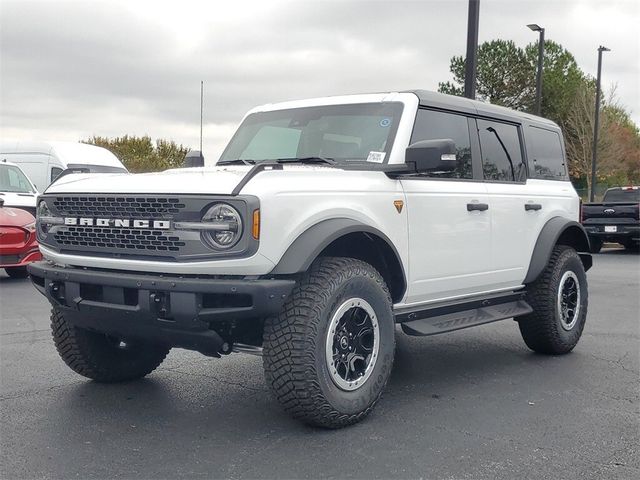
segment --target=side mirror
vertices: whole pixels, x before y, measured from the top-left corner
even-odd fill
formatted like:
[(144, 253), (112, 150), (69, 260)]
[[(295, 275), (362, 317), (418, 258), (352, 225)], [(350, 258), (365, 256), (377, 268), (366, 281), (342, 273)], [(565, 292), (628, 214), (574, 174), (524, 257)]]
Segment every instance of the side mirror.
[(411, 169), (414, 173), (441, 172), (453, 171), (456, 167), (456, 147), (454, 142), (450, 139), (436, 139), (432, 140), (426, 140), (417, 142), (407, 147), (405, 157), (405, 162)]
[(196, 167), (204, 167), (204, 157), (200, 151), (191, 150), (187, 153), (184, 159), (183, 166), (187, 168)]

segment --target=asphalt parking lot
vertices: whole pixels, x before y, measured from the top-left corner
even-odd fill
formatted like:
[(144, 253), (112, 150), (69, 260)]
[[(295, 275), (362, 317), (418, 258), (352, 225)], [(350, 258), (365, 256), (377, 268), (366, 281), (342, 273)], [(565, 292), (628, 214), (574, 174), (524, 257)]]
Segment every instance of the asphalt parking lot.
[(260, 358), (240, 354), (215, 360), (183, 350), (174, 350), (160, 368), (145, 380), (117, 385), (99, 385), (76, 375), (61, 362), (51, 341), (48, 324), (48, 303), (26, 281), (0, 276), (0, 356), (1, 478), (379, 478), (502, 479), (524, 478), (587, 479), (640, 478), (639, 390), (640, 256), (617, 249), (607, 249), (594, 257), (594, 268), (589, 272), (590, 294), (589, 314), (583, 338), (573, 353), (563, 357), (536, 356), (524, 346), (515, 322), (507, 321), (435, 337), (409, 338), (399, 332), (396, 362), (388, 390), (372, 415), (360, 425), (337, 431), (315, 430), (292, 421), (270, 396), (263, 379)]

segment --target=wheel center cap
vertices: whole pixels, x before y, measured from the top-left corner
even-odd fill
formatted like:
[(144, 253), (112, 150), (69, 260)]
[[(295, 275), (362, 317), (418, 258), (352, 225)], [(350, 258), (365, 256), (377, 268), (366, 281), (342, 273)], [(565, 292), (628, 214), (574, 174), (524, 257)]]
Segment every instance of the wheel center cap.
[(346, 336), (342, 336), (339, 341), (339, 344), (342, 349), (346, 349), (348, 346), (349, 345), (349, 341), (347, 337)]

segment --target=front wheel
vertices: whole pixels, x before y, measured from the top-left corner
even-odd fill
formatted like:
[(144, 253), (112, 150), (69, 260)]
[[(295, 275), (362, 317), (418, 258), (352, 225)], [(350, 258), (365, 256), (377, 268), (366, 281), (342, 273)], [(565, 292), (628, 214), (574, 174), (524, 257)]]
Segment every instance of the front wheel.
[(24, 267), (6, 267), (4, 268), (7, 275), (12, 278), (28, 278), (28, 274), (27, 267), (22, 266)]
[(62, 310), (53, 308), (51, 318), (51, 325), (54, 342), (61, 358), (69, 367), (77, 373), (98, 382), (109, 383), (125, 381), (141, 378), (155, 370), (162, 362), (170, 350), (167, 346), (141, 341), (126, 341), (113, 337), (79, 328), (70, 323)]
[(537, 280), (527, 286), (527, 300), (533, 309), (533, 313), (517, 318), (522, 336), (527, 346), (538, 353), (556, 355), (568, 353), (575, 347), (581, 336), (586, 320), (588, 300), (588, 291), (586, 274), (580, 258), (574, 249), (568, 246), (556, 245), (546, 267)]
[(337, 428), (358, 422), (368, 414), (380, 397), (391, 371), (395, 346), (395, 333), (390, 294), (382, 277), (371, 265), (356, 259), (326, 257), (315, 262), (296, 287), (278, 317), (269, 319), (265, 324), (263, 361), (266, 379), (279, 402), (296, 418), (309, 424), (331, 428)]

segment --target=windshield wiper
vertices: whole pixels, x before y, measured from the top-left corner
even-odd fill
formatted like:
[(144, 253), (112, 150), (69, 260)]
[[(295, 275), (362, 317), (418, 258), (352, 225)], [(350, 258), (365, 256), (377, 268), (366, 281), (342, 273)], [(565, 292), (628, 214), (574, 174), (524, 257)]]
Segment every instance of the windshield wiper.
[(336, 165), (337, 163), (335, 159), (327, 157), (313, 156), (308, 157), (296, 158), (282, 158), (275, 160), (279, 163), (325, 163), (331, 165)]
[(242, 159), (233, 159), (235, 160), (230, 160), (218, 162), (216, 165), (222, 165), (237, 164), (252, 165), (256, 163), (254, 160)]

